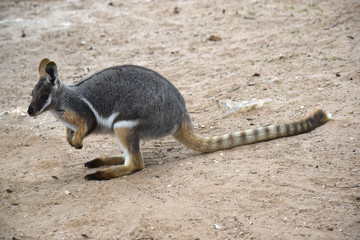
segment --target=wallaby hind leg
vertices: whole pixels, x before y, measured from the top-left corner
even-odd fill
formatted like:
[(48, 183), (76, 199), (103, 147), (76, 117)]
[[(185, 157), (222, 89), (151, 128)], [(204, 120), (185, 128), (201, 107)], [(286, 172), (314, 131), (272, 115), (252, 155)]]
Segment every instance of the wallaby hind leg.
[(101, 157), (92, 160), (85, 163), (85, 167), (90, 168), (95, 168), (103, 166), (116, 165), (123, 165), (125, 162), (125, 157), (121, 155), (117, 156)]
[[(125, 158), (124, 165), (114, 166), (100, 170), (92, 174), (85, 175), (85, 180), (107, 180), (125, 175), (131, 174), (132, 173), (143, 169), (144, 165), (139, 145), (139, 139), (131, 128), (119, 128), (114, 130), (114, 131), (118, 138), (123, 149)], [(119, 158), (115, 160), (115, 162), (120, 159)], [(102, 158), (105, 159), (110, 159), (108, 158)]]

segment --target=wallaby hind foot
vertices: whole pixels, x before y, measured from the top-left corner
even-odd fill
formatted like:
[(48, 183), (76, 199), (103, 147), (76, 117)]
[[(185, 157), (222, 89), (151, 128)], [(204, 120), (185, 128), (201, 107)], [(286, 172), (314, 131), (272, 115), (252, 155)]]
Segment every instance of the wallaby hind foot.
[(85, 176), (85, 179), (88, 180), (108, 180), (122, 176), (131, 174), (137, 171), (139, 171), (143, 169), (144, 168), (138, 169), (136, 168), (132, 165), (126, 166), (128, 165), (122, 165), (118, 166), (114, 166), (100, 170), (92, 174), (89, 174)]
[(98, 165), (100, 166), (109, 165), (120, 164), (124, 164), (119, 166), (114, 166), (100, 170), (92, 174), (85, 175), (85, 180), (107, 180), (118, 177), (131, 174), (131, 173), (142, 170), (144, 168), (144, 164), (139, 146), (139, 139), (134, 132), (133, 128), (118, 128), (114, 130), (114, 131), (119, 140), (120, 144), (123, 149), (124, 153), (124, 157), (121, 156), (105, 157), (95, 159), (85, 164), (85, 166), (90, 167)]
[(85, 163), (85, 167), (90, 168), (96, 168), (104, 166), (115, 165), (123, 165), (125, 162), (125, 157), (121, 155), (122, 156), (120, 156), (100, 157), (92, 160)]

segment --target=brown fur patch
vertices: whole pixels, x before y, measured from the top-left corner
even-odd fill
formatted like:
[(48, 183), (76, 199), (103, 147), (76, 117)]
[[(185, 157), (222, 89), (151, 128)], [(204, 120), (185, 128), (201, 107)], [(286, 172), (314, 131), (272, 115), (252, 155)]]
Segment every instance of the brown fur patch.
[(202, 151), (202, 150), (204, 147), (204, 139), (200, 137), (194, 132), (192, 126), (187, 123), (182, 123), (178, 129), (173, 135), (177, 140), (185, 145), (190, 148), (196, 151)]
[(85, 119), (80, 116), (77, 114), (71, 111), (68, 110), (63, 113), (62, 118), (65, 121), (73, 125), (77, 126), (76, 132), (72, 132), (69, 128), (69, 131), (67, 128), (67, 139), (69, 143), (73, 146), (78, 149), (82, 148), (82, 143), (83, 139), (87, 134), (89, 129)]
[(115, 129), (115, 133), (117, 136), (121, 144), (129, 154), (129, 167), (133, 168), (133, 171), (137, 171), (143, 169), (144, 167), (144, 163), (142, 157), (142, 156), (139, 145), (139, 139), (132, 134), (135, 134), (131, 128), (117, 128), (119, 129)]

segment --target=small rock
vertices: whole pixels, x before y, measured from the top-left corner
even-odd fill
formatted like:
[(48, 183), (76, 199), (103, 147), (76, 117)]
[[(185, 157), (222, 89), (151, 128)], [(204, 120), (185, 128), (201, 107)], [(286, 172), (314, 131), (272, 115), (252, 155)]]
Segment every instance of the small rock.
[(211, 41), (215, 41), (213, 42), (221, 41), (222, 40), (221, 36), (217, 35), (212, 35), (206, 40)]
[(225, 100), (223, 100), (219, 101), (219, 107), (223, 110), (225, 111), (225, 115), (227, 115), (236, 112), (248, 112), (257, 109), (261, 108), (266, 104), (272, 101), (272, 99), (262, 99), (256, 100), (258, 99), (252, 99), (251, 101), (247, 101), (237, 102), (227, 99)]
[(81, 234), (82, 237), (86, 239), (90, 239), (90, 237), (86, 234)]
[(176, 6), (173, 10), (174, 15), (175, 14), (179, 14), (181, 10), (181, 8), (177, 7)]
[(336, 77), (340, 77), (341, 76), (339, 72), (337, 72), (336, 75)]
[(87, 74), (89, 73), (90, 68), (86, 66), (84, 66), (83, 69), (84, 69), (84, 73)]
[(266, 82), (271, 83), (276, 81), (276, 79), (269, 77), (268, 76), (265, 80)]
[(71, 192), (67, 190), (65, 190), (64, 193), (68, 195), (71, 195)]
[(217, 229), (221, 229), (221, 226), (216, 224), (214, 224), (214, 227)]
[(10, 189), (5, 190), (8, 192), (6, 193), (10, 193), (14, 192)]

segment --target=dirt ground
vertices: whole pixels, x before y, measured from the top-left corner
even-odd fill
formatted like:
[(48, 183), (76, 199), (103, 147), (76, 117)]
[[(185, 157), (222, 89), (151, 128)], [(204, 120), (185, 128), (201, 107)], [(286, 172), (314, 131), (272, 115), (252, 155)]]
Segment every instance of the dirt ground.
[[(335, 1), (298, 0), (280, 1), (257, 0), (181, 1), (148, 0), (114, 1), (76, 0), (38, 1), (0, 1), (0, 152), (0, 239), (214, 239), (360, 239), (360, 40), (360, 2), (355, 0)], [(83, 167), (85, 162), (102, 155), (120, 154), (120, 149), (113, 136), (91, 136), (86, 139), (82, 150), (75, 150), (65, 141), (65, 127), (47, 112), (33, 119), (26, 114), (31, 92), (38, 79), (37, 68), (40, 60), (46, 56), (58, 64), (60, 79), (67, 84), (72, 84), (97, 71), (114, 65), (129, 64), (141, 65), (155, 70), (171, 81), (184, 96), (196, 130), (203, 135), (214, 135), (271, 124), (296, 120), (305, 116), (318, 106), (335, 115), (333, 120), (309, 133), (207, 154), (200, 154), (185, 147), (171, 137), (144, 142), (142, 146), (146, 169), (131, 175), (108, 181), (85, 181), (83, 176), (94, 171)], [(228, 115), (221, 102), (230, 100), (237, 103), (254, 100), (271, 99), (262, 107), (252, 111), (237, 111)]]

